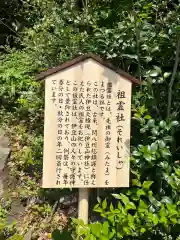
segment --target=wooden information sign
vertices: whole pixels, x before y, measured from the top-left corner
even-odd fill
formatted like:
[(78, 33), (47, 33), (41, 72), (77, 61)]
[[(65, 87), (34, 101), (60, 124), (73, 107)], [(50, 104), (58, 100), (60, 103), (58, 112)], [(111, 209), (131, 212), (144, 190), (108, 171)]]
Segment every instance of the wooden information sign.
[(131, 94), (132, 82), (137, 83), (139, 81), (121, 70), (115, 68), (98, 57), (91, 54), (87, 54), (62, 65), (56, 68), (53, 68), (39, 75), (39, 79), (45, 79), (45, 115), (44, 138), (43, 180), (43, 188), (90, 188), (129, 187), (129, 182), (130, 127), (131, 111)]

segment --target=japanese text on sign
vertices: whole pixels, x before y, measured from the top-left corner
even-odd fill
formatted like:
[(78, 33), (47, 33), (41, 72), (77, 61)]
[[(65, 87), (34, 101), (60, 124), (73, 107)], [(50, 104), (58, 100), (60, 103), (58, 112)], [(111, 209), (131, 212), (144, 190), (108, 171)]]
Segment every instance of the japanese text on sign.
[[(73, 188), (76, 187), (112, 187), (121, 186), (121, 178), (128, 174), (128, 146), (130, 127), (130, 102), (131, 84), (127, 87), (122, 84), (114, 82), (110, 79), (105, 77), (100, 80), (97, 76), (85, 78), (74, 78), (58, 75), (50, 79), (46, 79), (46, 87), (49, 89), (46, 92), (46, 107), (51, 109), (50, 117), (46, 110), (45, 123), (47, 118), (53, 118), (50, 124), (52, 128), (53, 136), (54, 141), (49, 136), (49, 141), (53, 141), (51, 144), (51, 155), (47, 154), (51, 159), (54, 171), (53, 176), (53, 187)], [(48, 150), (45, 145), (44, 154)], [(128, 186), (128, 183), (123, 184)], [(126, 83), (126, 80), (122, 80)]]

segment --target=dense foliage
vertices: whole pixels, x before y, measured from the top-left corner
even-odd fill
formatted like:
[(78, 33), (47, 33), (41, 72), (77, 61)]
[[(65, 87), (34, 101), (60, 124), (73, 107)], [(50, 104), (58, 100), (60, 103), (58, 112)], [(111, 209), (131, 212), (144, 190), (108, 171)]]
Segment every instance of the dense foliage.
[[(23, 31), (19, 32), (14, 49), (6, 46), (4, 54), (0, 58), (0, 114), (1, 124), (6, 130), (12, 142), (13, 149), (9, 165), (10, 173), (16, 181), (17, 189), (9, 193), (7, 198), (18, 197), (26, 206), (26, 212), (20, 224), (15, 229), (7, 231), (9, 226), (2, 224), (2, 228), (7, 237), (14, 234), (24, 235), (31, 226), (33, 230), (33, 236), (35, 240), (44, 233), (51, 233), (56, 229), (62, 230), (67, 224), (67, 219), (54, 210), (53, 206), (60, 197), (69, 192), (62, 190), (57, 191), (49, 190), (44, 192), (41, 188), (42, 166), (42, 156), (44, 93), (44, 86), (42, 82), (37, 82), (35, 77), (38, 72), (61, 63), (75, 56), (90, 52), (98, 54), (140, 79), (141, 83), (139, 87), (134, 87), (132, 109), (131, 154), (131, 187), (127, 189), (105, 190), (93, 209), (101, 216), (101, 221), (97, 222), (90, 221), (90, 225), (84, 225), (82, 221), (73, 218), (73, 227), (69, 233), (56, 231), (47, 236), (59, 239), (100, 239), (104, 240), (113, 239), (179, 239), (180, 233), (180, 147), (179, 132), (180, 104), (179, 100), (180, 92), (179, 58), (180, 44), (180, 6), (178, 1), (158, 0), (141, 0), (132, 2), (128, 0), (96, 0), (92, 1), (84, 0), (73, 0), (69, 1), (61, 0), (28, 0), (21, 3), (17, 13), (23, 18)], [(0, 208), (0, 217), (4, 224), (6, 212)]]

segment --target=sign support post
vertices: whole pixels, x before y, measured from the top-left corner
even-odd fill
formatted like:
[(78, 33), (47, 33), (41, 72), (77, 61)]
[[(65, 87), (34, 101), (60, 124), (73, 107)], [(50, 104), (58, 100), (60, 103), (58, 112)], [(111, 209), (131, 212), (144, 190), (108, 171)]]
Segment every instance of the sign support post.
[(86, 224), (88, 224), (88, 210), (89, 206), (88, 201), (88, 188), (79, 188), (79, 192), (78, 207), (78, 218), (82, 220), (84, 220), (82, 221)]

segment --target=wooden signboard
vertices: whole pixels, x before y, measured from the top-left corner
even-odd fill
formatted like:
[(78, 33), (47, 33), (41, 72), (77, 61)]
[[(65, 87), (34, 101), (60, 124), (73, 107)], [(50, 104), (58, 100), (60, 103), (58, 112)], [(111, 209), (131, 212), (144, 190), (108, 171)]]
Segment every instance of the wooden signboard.
[(43, 188), (90, 188), (129, 187), (129, 181), (130, 130), (131, 108), (131, 94), (132, 82), (137, 83), (139, 81), (121, 70), (115, 68), (98, 57), (91, 54), (87, 54), (62, 65), (56, 68), (51, 69), (39, 75), (39, 79), (45, 79), (45, 115), (44, 138), (43, 180)]

